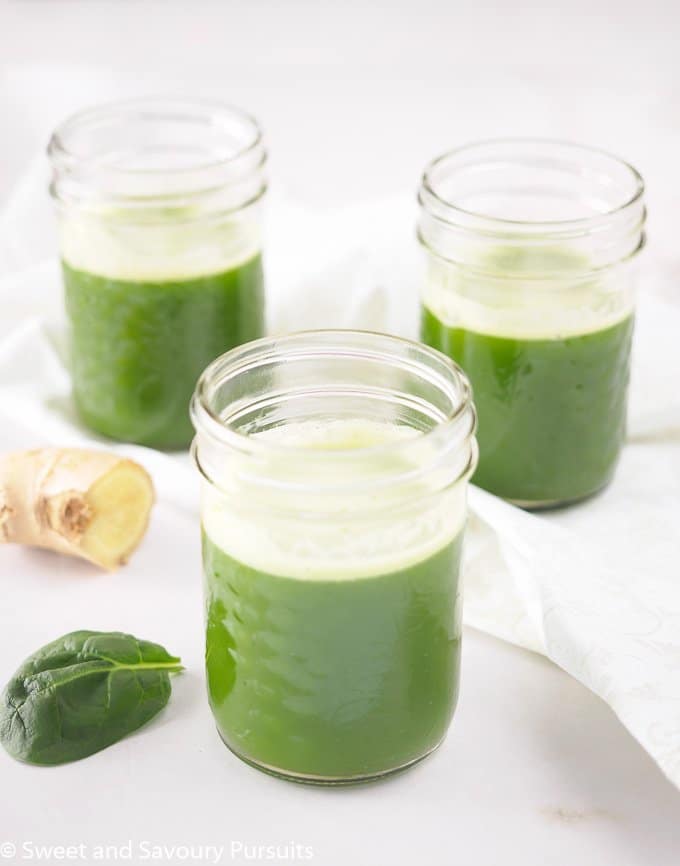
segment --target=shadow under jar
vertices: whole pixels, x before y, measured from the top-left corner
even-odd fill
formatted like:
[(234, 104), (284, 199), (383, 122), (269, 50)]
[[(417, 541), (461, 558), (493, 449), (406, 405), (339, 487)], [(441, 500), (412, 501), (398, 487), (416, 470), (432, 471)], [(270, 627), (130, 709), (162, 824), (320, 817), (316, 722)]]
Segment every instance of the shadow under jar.
[(259, 127), (251, 117), (237, 109), (209, 103), (147, 99), (101, 106), (71, 117), (54, 132), (48, 149), (53, 171), (51, 193), (57, 205), (66, 306), (71, 328), (71, 366), (76, 407), (86, 425), (111, 438), (168, 450), (188, 447), (193, 434), (188, 408), (196, 380), (206, 365), (220, 353), (264, 334), (264, 306), (259, 209), (266, 187), (264, 172), (266, 156)]
[(220, 735), (231, 751), (260, 769), (295, 780), (331, 785), (370, 779), (407, 767), (430, 753), (444, 737), (457, 701), (461, 634), (461, 596), (458, 573), (466, 511), (466, 484), (476, 462), (475, 415), (467, 379), (450, 360), (420, 344), (367, 332), (320, 331), (257, 341), (220, 357), (202, 375), (191, 407), (196, 433), (194, 456), (203, 477), (202, 525), (207, 627), (206, 664), (209, 699)]
[(426, 251), (427, 271), (422, 294), (422, 339), (459, 363), (471, 380), (479, 421), (480, 461), (474, 483), (523, 507), (538, 508), (564, 504), (587, 497), (605, 486), (613, 476), (625, 434), (637, 254), (644, 245), (643, 179), (631, 166), (608, 154), (582, 146), (547, 141), (509, 140), (470, 145), (443, 155), (429, 164), (421, 180), (419, 238)]

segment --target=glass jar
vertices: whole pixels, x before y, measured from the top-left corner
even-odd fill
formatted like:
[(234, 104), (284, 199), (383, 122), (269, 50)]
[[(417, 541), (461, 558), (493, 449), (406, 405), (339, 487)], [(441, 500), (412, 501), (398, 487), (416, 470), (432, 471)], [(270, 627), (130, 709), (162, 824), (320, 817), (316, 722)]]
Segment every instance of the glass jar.
[(278, 776), (333, 785), (373, 778), (404, 768), (429, 754), (444, 737), (457, 701), (461, 629), (461, 592), (458, 575), (468, 478), (476, 463), (475, 414), (464, 373), (442, 355), (416, 343), (368, 332), (322, 331), (261, 340), (229, 352), (209, 366), (199, 381), (191, 409), (197, 433), (193, 453), (203, 477), (202, 519), (207, 631), (206, 661), (209, 698), (220, 735), (228, 747), (247, 762)]
[(50, 190), (57, 207), (66, 304), (72, 335), (72, 375), (76, 406), (85, 424), (110, 438), (166, 449), (187, 448), (193, 434), (188, 408), (197, 377), (216, 355), (264, 334), (264, 304), (261, 256), (260, 208), (266, 185), (264, 173), (266, 158), (261, 131), (256, 121), (240, 110), (211, 103), (145, 99), (97, 107), (69, 118), (53, 133), (48, 151), (54, 173)]
[(480, 461), (473, 482), (519, 505), (531, 508), (552, 506), (582, 499), (604, 487), (613, 475), (625, 434), (637, 254), (644, 245), (643, 181), (635, 169), (611, 155), (582, 146), (546, 141), (506, 140), (473, 145), (446, 153), (428, 165), (421, 181), (419, 238), (426, 251), (427, 272), (422, 295), (422, 339), (459, 363), (471, 380), (479, 419)]

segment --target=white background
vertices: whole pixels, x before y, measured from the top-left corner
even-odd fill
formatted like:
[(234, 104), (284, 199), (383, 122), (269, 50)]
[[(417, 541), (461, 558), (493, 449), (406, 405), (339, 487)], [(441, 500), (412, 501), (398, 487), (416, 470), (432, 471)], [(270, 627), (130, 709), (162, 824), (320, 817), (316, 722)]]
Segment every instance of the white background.
[[(73, 109), (111, 97), (177, 92), (214, 96), (252, 109), (268, 130), (274, 193), (325, 208), (414, 190), (424, 161), (448, 146), (490, 136), (532, 134), (570, 138), (613, 150), (636, 164), (648, 181), (650, 260), (680, 287), (680, 4), (676, 2), (441, 2), (333, 2), (290, 0), (210, 3), (73, 0), (18, 0), (0, 5), (0, 206), (57, 121)], [(175, 681), (171, 707), (151, 727), (110, 750), (76, 765), (47, 771), (21, 766), (0, 754), (0, 858), (3, 842), (98, 843), (227, 844), (223, 862), (248, 862), (228, 855), (230, 841), (282, 845), (291, 841), (314, 847), (314, 866), (387, 866), (466, 863), (481, 866), (673, 866), (680, 861), (680, 797), (604, 704), (547, 661), (471, 631), (466, 632), (462, 695), (450, 736), (440, 753), (409, 773), (386, 783), (349, 790), (313, 790), (269, 779), (239, 763), (220, 745), (204, 698), (198, 539), (165, 505), (155, 515), (148, 542), (128, 569), (115, 576), (97, 576), (89, 567), (14, 548), (0, 551), (0, 680), (4, 681), (24, 656), (49, 639), (78, 627), (123, 629), (164, 643), (183, 657), (189, 672)]]

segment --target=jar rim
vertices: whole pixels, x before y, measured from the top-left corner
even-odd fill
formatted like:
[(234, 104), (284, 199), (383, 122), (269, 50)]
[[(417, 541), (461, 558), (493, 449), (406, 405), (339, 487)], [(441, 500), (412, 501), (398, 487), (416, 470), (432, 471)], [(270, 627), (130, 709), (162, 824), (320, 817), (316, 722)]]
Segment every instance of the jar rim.
[[(585, 230), (600, 223), (604, 220), (613, 218), (640, 202), (645, 192), (644, 179), (632, 164), (604, 149), (561, 139), (525, 137), (502, 137), (475, 141), (446, 151), (433, 159), (427, 164), (421, 178), (419, 198), (421, 205), (426, 206), (425, 197), (430, 197), (447, 213), (456, 214), (465, 219), (481, 220), (491, 225), (511, 230)], [(464, 207), (437, 192), (433, 177), (434, 172), (450, 160), (490, 148), (510, 148), (524, 146), (547, 149), (559, 148), (572, 153), (586, 156), (606, 158), (613, 167), (624, 168), (633, 186), (631, 193), (621, 202), (610, 208), (587, 216), (556, 219), (521, 219), (497, 216)], [(440, 221), (449, 221), (439, 216)]]
[(126, 100), (116, 100), (84, 108), (70, 115), (55, 128), (48, 144), (47, 153), (53, 163), (67, 165), (76, 163), (83, 164), (93, 161), (95, 157), (75, 150), (67, 146), (65, 138), (92, 123), (108, 119), (129, 120), (157, 119), (187, 120), (192, 114), (203, 122), (211, 122), (220, 117), (240, 120), (246, 127), (250, 127), (250, 136), (242, 146), (227, 156), (222, 156), (180, 167), (147, 168), (141, 169), (107, 166), (106, 170), (115, 174), (127, 175), (146, 174), (180, 175), (185, 173), (222, 167), (232, 164), (255, 151), (263, 142), (263, 131), (255, 117), (240, 107), (214, 100), (170, 97), (143, 97)]
[[(442, 437), (449, 429), (453, 432), (467, 413), (473, 413), (470, 428), (462, 439), (466, 440), (474, 436), (476, 421), (472, 399), (472, 388), (464, 371), (444, 354), (424, 344), (394, 335), (368, 330), (344, 329), (321, 329), (301, 331), (281, 336), (270, 336), (258, 339), (234, 348), (215, 359), (200, 376), (191, 402), (190, 413), (197, 435), (205, 433), (213, 439), (242, 452), (254, 453), (310, 455), (309, 449), (279, 442), (265, 441), (231, 428), (211, 405), (206, 390), (220, 376), (236, 376), (277, 355), (283, 360), (287, 352), (308, 344), (308, 352), (323, 351), (327, 357), (332, 352), (338, 356), (363, 357), (372, 360), (387, 360), (396, 358), (395, 350), (417, 352), (421, 359), (420, 366), (425, 377), (448, 391), (448, 397), (456, 396), (451, 401), (451, 410), (428, 430), (417, 430), (417, 435), (411, 438), (349, 449), (324, 450), (324, 456), (339, 459), (362, 457), (368, 455), (395, 453), (437, 435)], [(400, 362), (414, 370), (418, 365), (418, 361), (399, 358)], [(370, 349), (371, 341), (379, 341), (383, 349)], [(426, 360), (430, 361), (429, 376)], [(449, 374), (448, 383), (443, 370)]]

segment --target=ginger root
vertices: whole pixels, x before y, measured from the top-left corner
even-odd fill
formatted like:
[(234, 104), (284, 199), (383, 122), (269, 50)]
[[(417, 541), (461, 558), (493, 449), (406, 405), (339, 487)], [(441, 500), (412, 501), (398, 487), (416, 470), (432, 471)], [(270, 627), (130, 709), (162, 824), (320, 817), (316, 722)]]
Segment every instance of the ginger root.
[(147, 472), (135, 462), (110, 453), (77, 449), (48, 448), (12, 453), (0, 457), (0, 543), (14, 543), (37, 546), (86, 559), (110, 571), (126, 562), (145, 534), (154, 497), (152, 481)]

